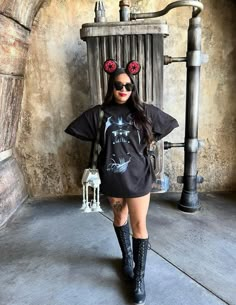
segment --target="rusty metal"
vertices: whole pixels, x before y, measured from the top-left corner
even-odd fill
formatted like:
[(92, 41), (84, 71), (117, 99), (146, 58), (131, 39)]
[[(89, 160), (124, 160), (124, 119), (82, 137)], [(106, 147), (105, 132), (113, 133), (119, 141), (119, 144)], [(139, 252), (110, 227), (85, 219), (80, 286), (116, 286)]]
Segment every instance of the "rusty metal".
[(130, 19), (130, 1), (128, 0), (123, 0), (119, 2), (120, 12), (120, 21), (129, 21)]
[[(87, 24), (83, 25), (81, 31), (81, 38), (87, 42), (87, 47), (91, 105), (102, 104), (107, 88), (107, 76), (102, 70), (103, 62), (108, 58), (112, 58), (116, 60), (120, 66), (125, 66), (131, 60), (135, 59), (139, 61), (142, 68), (140, 73), (135, 77), (141, 99), (146, 102), (157, 106), (163, 109), (163, 69), (164, 65), (163, 46), (164, 37), (168, 35), (168, 28), (166, 23), (158, 20), (151, 23), (148, 21), (122, 22)], [(159, 155), (154, 159), (155, 167), (156, 183), (154, 183), (153, 192), (160, 192), (167, 191), (161, 188), (167, 184), (163, 183), (166, 179), (164, 173), (164, 146), (163, 141), (160, 141), (153, 151)]]
[[(156, 168), (156, 177), (163, 178), (164, 171), (163, 150), (175, 147), (185, 147), (184, 177), (178, 177), (178, 182), (184, 184), (181, 199), (179, 204), (179, 208), (187, 212), (194, 212), (200, 208), (197, 190), (197, 183), (202, 183), (203, 179), (201, 176), (197, 176), (197, 156), (198, 150), (201, 144), (198, 138), (198, 115), (200, 83), (200, 67), (202, 63), (207, 62), (207, 56), (201, 52), (201, 28), (199, 15), (203, 9), (203, 4), (197, 0), (183, 0), (181, 1), (176, 1), (168, 5), (162, 10), (154, 13), (136, 14), (130, 14), (129, 1), (120, 1), (120, 17), (121, 23), (110, 23), (103, 26), (90, 24), (83, 25), (81, 32), (82, 39), (86, 40), (88, 47), (88, 57), (91, 92), (91, 99), (92, 105), (102, 103), (107, 87), (107, 79), (103, 72), (99, 73), (94, 73), (94, 67), (98, 72), (106, 56), (116, 59), (120, 66), (124, 66), (130, 59), (138, 59), (143, 69), (136, 79), (138, 86), (140, 95), (142, 100), (148, 103), (152, 103), (162, 108), (163, 104), (163, 65), (175, 62), (186, 62), (187, 70), (187, 87), (186, 108), (185, 143), (178, 143), (160, 142), (152, 151), (157, 152), (154, 161)], [(138, 19), (153, 18), (165, 15), (172, 9), (183, 6), (191, 6), (193, 9), (188, 32), (188, 48), (186, 57), (177, 57), (163, 56), (163, 38), (169, 33), (165, 29), (165, 24), (160, 22), (154, 21), (148, 23), (146, 20), (142, 21), (127, 21), (130, 19)], [(156, 187), (159, 187), (157, 182)]]
[(168, 28), (165, 22), (156, 21), (151, 23), (147, 21), (138, 22), (96, 23), (82, 25), (81, 33), (81, 38), (87, 42), (87, 49), (89, 76), (91, 105), (101, 104), (107, 89), (107, 74), (104, 73), (102, 68), (104, 60), (111, 57), (116, 60), (120, 66), (124, 66), (132, 59), (136, 59), (140, 61), (142, 69), (136, 79), (141, 99), (146, 102), (155, 104), (162, 108), (163, 98), (163, 63), (164, 59), (163, 52), (163, 39), (168, 33)]

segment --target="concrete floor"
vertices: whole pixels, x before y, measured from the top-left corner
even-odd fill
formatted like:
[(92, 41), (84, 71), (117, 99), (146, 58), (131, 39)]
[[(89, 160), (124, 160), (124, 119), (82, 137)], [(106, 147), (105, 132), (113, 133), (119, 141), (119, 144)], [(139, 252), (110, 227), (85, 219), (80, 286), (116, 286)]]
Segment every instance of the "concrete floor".
[[(75, 197), (71, 198), (30, 200), (19, 209), (7, 226), (1, 229), (0, 234), (0, 305), (109, 305), (132, 304), (131, 287), (129, 283), (123, 282), (120, 270), (120, 252), (112, 225), (112, 214), (105, 200), (103, 200), (103, 213), (84, 214), (80, 212), (81, 198)], [(148, 227), (152, 249), (148, 251), (146, 275), (147, 305), (220, 305), (227, 304), (236, 305), (236, 193), (201, 193), (200, 198), (202, 205), (202, 210), (194, 214), (189, 214), (179, 211), (175, 206), (181, 194), (172, 193), (152, 195), (148, 218)]]

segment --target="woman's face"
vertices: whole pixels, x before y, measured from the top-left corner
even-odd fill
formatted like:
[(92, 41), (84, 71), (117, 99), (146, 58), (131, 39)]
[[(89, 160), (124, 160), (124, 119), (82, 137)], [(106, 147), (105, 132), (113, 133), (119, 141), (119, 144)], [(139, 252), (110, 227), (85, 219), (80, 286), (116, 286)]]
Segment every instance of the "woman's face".
[[(121, 104), (123, 104), (127, 102), (132, 93), (133, 85), (131, 82), (131, 80), (127, 74), (125, 73), (121, 73), (123, 74), (119, 74), (115, 79), (113, 92), (116, 103)], [(124, 86), (121, 85), (126, 85), (126, 87)]]

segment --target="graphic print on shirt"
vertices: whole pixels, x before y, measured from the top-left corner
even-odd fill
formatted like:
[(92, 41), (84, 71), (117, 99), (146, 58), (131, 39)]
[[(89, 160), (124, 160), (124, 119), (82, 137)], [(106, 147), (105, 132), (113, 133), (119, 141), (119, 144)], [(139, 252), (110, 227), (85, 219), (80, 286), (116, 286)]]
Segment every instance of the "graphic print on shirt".
[[(112, 145), (118, 145), (121, 143), (125, 143), (130, 144), (130, 133), (134, 125), (133, 115), (128, 115), (126, 119), (125, 119), (121, 116), (115, 119), (111, 116), (107, 118), (105, 125), (104, 136), (105, 142), (106, 140), (106, 135), (109, 129), (111, 136)], [(109, 172), (116, 173), (123, 173), (126, 171), (131, 160), (131, 157), (129, 152), (128, 151), (126, 156), (123, 155), (119, 156), (115, 154), (113, 154), (110, 158), (110, 162), (107, 166), (106, 170)], [(140, 143), (140, 136), (138, 128), (137, 130), (137, 134), (139, 143)]]
[(117, 163), (116, 161), (115, 154), (113, 154), (113, 157), (111, 159), (111, 163), (109, 163), (107, 167), (107, 171), (110, 171), (114, 173), (123, 173), (127, 170), (129, 162), (131, 161), (131, 156), (126, 162), (125, 158), (117, 158), (119, 159)]
[[(106, 122), (105, 125), (104, 135), (104, 139), (106, 139), (106, 133), (108, 129), (108, 128), (112, 127), (114, 130), (112, 131), (113, 139), (113, 144), (122, 143), (130, 143), (129, 141), (129, 137), (130, 129), (129, 131), (130, 126), (133, 126), (134, 124), (133, 116), (131, 115), (129, 115), (126, 120), (121, 116), (117, 119), (115, 120), (111, 117), (113, 116), (108, 117)], [(137, 132), (139, 143), (140, 145), (140, 136), (139, 131), (137, 128)]]

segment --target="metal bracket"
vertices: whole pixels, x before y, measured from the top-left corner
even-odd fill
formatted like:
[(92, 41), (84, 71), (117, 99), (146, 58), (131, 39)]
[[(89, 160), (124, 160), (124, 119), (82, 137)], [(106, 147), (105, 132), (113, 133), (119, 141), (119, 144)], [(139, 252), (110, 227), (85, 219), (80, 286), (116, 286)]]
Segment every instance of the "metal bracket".
[[(178, 176), (177, 179), (177, 183), (182, 184), (184, 183), (184, 176)], [(200, 184), (204, 182), (204, 178), (201, 176), (197, 176), (197, 183)]]
[(189, 152), (196, 153), (199, 149), (204, 147), (204, 142), (203, 140), (193, 139), (189, 139), (184, 143), (186, 143), (185, 146), (185, 150), (187, 150)]
[(201, 51), (195, 50), (197, 51), (191, 51), (187, 53), (187, 66), (189, 67), (193, 67), (202, 66), (200, 65), (208, 62), (208, 56), (207, 54), (203, 54)]
[(186, 62), (187, 60), (187, 58), (185, 57), (173, 57), (166, 55), (164, 57), (164, 65), (166, 65), (170, 64), (174, 62)]

